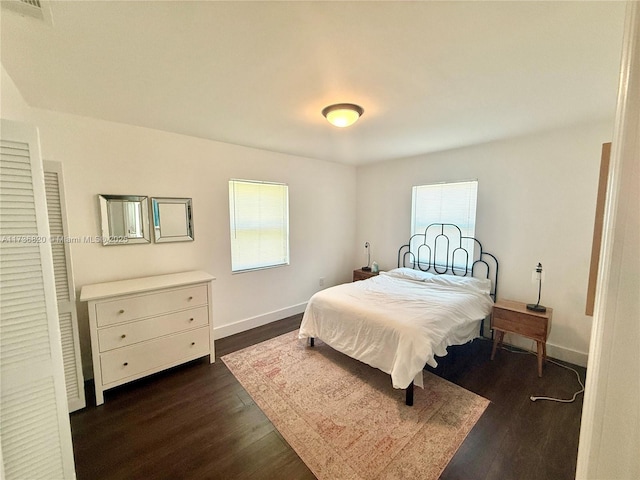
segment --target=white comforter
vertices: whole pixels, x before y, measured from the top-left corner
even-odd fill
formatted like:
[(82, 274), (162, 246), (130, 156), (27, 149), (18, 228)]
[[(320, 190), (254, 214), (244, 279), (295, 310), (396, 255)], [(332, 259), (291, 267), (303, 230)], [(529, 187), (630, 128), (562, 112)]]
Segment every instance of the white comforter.
[(396, 277), (383, 272), (378, 276), (362, 281), (339, 285), (319, 292), (312, 296), (305, 310), (299, 333), (299, 338), (317, 337), (336, 350), (390, 374), (394, 388), (407, 388), (412, 381), (422, 388), (422, 371), (425, 365), (437, 366), (434, 356), (444, 356), (448, 345), (467, 343), (478, 335), (480, 321), (489, 314), (493, 303), (488, 293), (471, 285), (445, 281), (433, 283)]

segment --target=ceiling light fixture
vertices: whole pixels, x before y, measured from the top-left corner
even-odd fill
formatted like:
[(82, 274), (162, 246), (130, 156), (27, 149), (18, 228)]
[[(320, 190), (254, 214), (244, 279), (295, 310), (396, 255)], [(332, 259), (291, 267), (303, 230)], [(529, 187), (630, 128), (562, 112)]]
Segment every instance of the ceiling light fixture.
[(337, 127), (348, 127), (356, 122), (364, 112), (363, 108), (354, 104), (342, 103), (340, 104), (336, 104), (325, 107), (322, 111), (322, 115), (333, 125)]

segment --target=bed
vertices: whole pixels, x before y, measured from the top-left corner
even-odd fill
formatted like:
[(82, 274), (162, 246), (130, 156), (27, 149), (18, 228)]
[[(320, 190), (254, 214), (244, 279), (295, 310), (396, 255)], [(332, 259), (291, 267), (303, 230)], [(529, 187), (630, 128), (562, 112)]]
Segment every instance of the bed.
[(447, 346), (467, 343), (480, 335), (484, 319), (490, 314), (497, 290), (498, 263), (495, 256), (484, 251), (478, 239), (464, 236), (455, 224), (432, 224), (427, 227), (424, 233), (414, 235), (398, 250), (398, 267), (365, 280), (335, 286), (316, 293), (307, 304), (299, 331), (299, 338), (308, 340), (312, 348), (316, 337), (334, 349), (390, 374), (393, 388), (406, 389), (406, 405), (413, 405), (413, 385), (423, 386), (422, 372), (425, 365), (437, 366), (436, 357), (447, 355)]

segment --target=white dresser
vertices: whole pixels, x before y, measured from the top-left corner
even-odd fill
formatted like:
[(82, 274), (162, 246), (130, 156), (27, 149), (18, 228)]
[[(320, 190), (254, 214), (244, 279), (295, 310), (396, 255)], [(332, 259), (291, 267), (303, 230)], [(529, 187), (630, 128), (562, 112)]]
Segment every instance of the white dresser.
[(88, 302), (96, 399), (97, 406), (104, 403), (103, 392), (108, 389), (209, 354), (211, 363), (215, 361), (211, 296), (212, 292), (211, 283), (215, 278), (203, 271), (190, 271), (179, 273), (82, 286), (80, 300)]

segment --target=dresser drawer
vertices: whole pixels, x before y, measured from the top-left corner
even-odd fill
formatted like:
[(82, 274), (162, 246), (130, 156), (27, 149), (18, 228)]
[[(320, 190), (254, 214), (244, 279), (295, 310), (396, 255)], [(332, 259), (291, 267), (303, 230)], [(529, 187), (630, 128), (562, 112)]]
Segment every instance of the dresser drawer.
[(186, 330), (208, 325), (208, 307), (204, 306), (194, 309), (186, 310), (143, 320), (134, 321), (104, 328), (98, 330), (99, 351), (103, 352), (137, 343)]
[(101, 354), (102, 383), (104, 385), (153, 371), (158, 371), (171, 364), (183, 362), (209, 354), (209, 326), (197, 329), (114, 350)]
[(548, 322), (546, 318), (540, 317), (533, 315), (494, 307), (492, 319), (492, 328), (509, 331), (526, 337), (535, 339), (546, 340), (547, 334), (547, 328)]
[(96, 303), (96, 315), (98, 328), (100, 327), (165, 313), (190, 308), (207, 304), (207, 287), (203, 285), (166, 291)]

